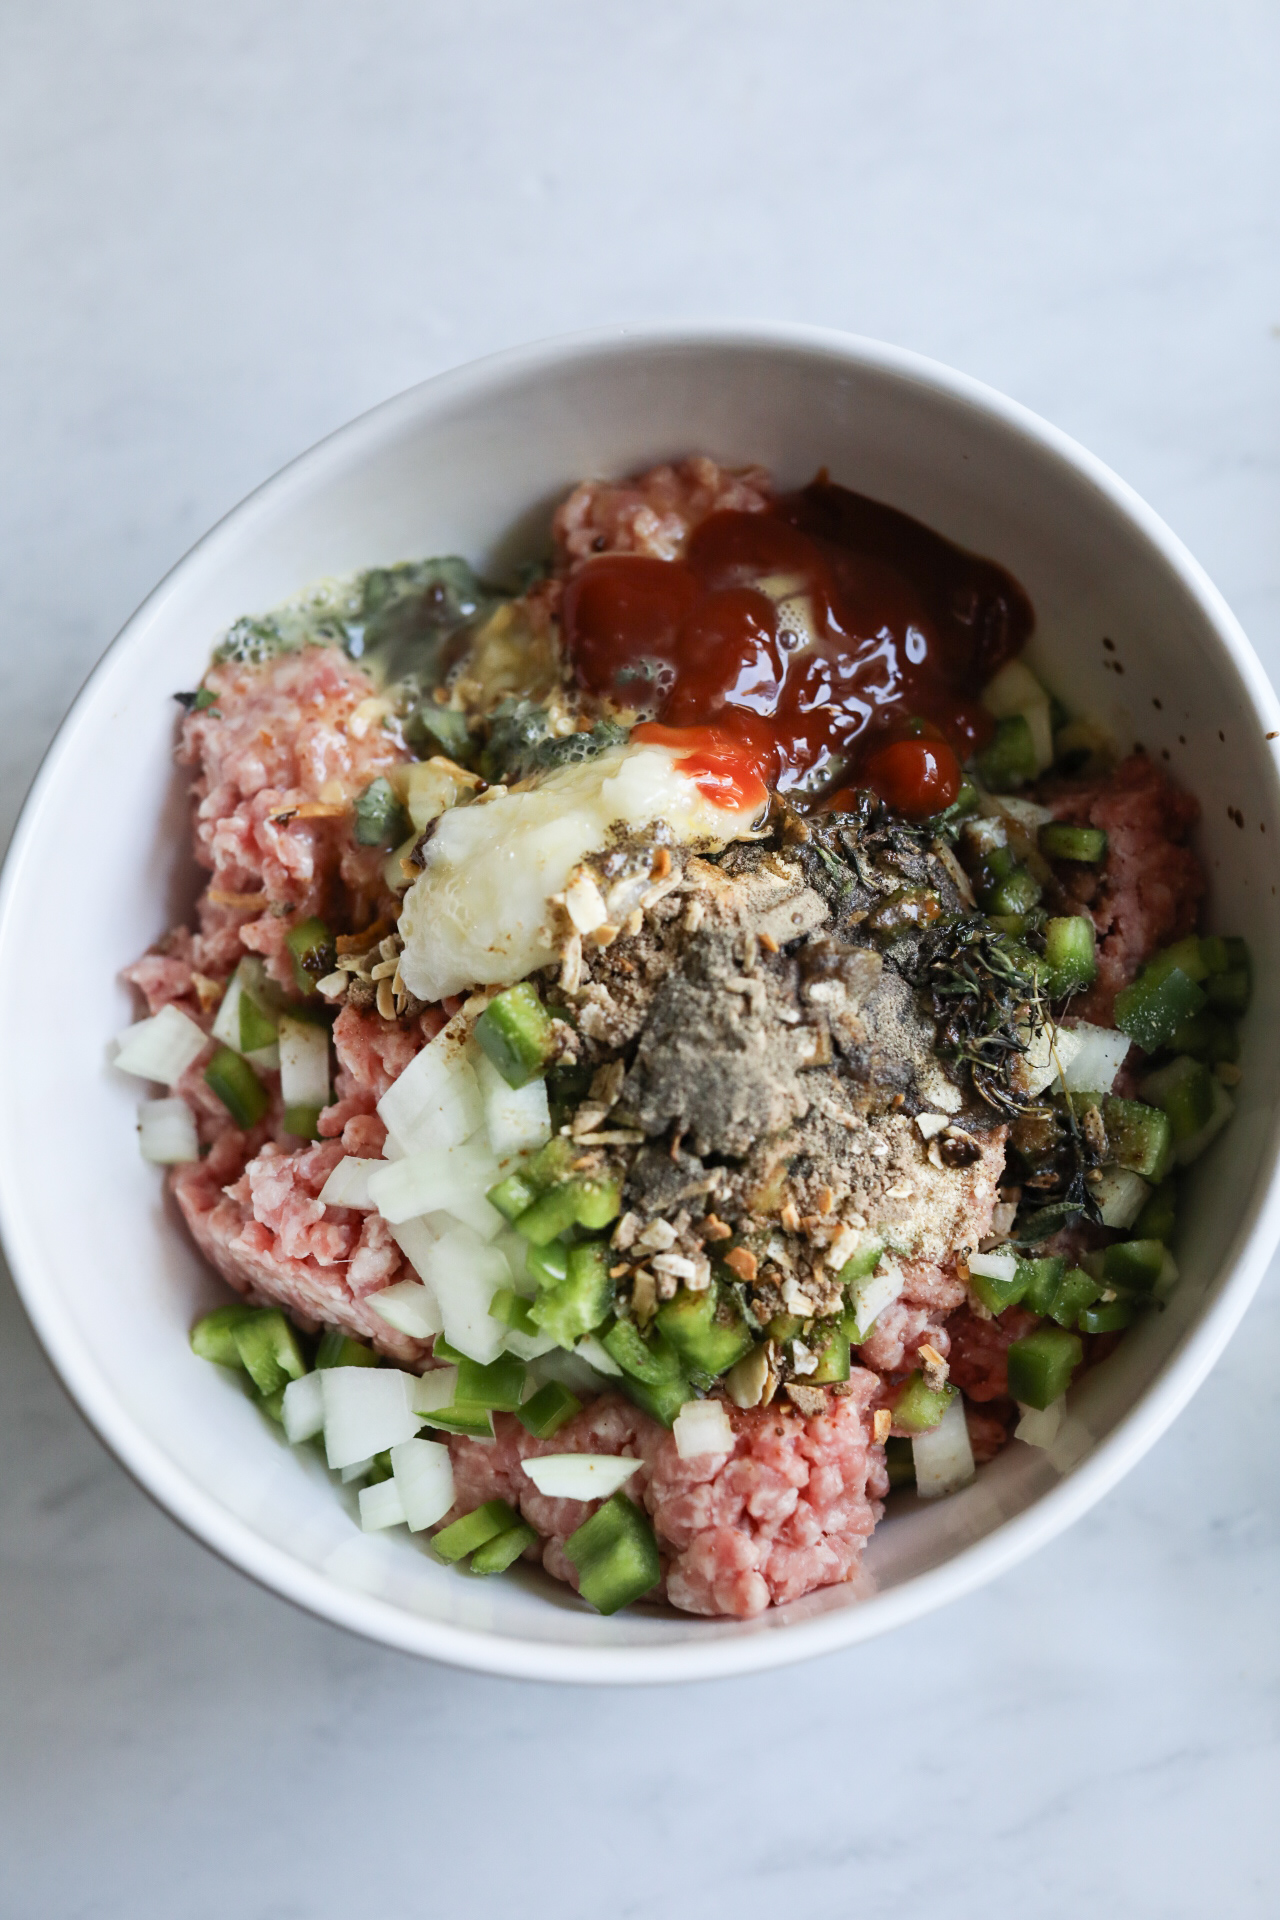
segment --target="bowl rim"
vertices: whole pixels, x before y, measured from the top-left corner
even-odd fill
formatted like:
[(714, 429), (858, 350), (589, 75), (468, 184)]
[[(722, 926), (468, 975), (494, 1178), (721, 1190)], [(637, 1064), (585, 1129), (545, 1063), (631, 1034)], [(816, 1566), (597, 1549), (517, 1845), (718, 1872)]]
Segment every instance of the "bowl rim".
[[(69, 1312), (42, 1276), (40, 1250), (10, 1171), (0, 1167), (0, 1229), (17, 1292), (61, 1384), (95, 1432), (144, 1492), (200, 1542), (261, 1585), (318, 1617), (386, 1646), (494, 1676), (589, 1684), (640, 1684), (722, 1678), (779, 1667), (855, 1644), (920, 1617), (992, 1579), (1062, 1531), (1112, 1488), (1169, 1426), (1211, 1369), (1246, 1311), (1280, 1237), (1280, 1111), (1268, 1128), (1252, 1193), (1221, 1264), (1227, 1277), (1132, 1408), (1086, 1458), (1026, 1509), (930, 1570), (885, 1592), (801, 1621), (761, 1615), (754, 1633), (683, 1640), (670, 1646), (600, 1647), (517, 1637), (438, 1621), (338, 1583), (267, 1540), (187, 1479), (118, 1403)], [(448, 369), (378, 404), (295, 457), (218, 520), (166, 574), (126, 622), (87, 677), (46, 751), (17, 820), (0, 879), (0, 967), (11, 936), (14, 900), (42, 808), (111, 664), (144, 635), (182, 575), (214, 565), (258, 516), (271, 513), (289, 488), (353, 464), (422, 407), (459, 406), (491, 388), (581, 359), (714, 348), (726, 351), (774, 349), (890, 376), (992, 417), (1085, 482), (1156, 551), (1203, 616), (1264, 731), (1280, 730), (1280, 702), (1239, 623), (1198, 562), (1156, 512), (1102, 461), (1028, 408), (974, 378), (908, 349), (832, 329), (782, 322), (705, 321), (597, 328), (545, 338)]]

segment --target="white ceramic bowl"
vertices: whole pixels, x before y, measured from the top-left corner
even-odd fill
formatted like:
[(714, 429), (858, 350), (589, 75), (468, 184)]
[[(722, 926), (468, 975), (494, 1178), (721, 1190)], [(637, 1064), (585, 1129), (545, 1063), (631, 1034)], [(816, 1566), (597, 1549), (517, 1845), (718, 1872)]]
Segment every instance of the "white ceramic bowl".
[[(83, 1413), (138, 1481), (194, 1534), (247, 1573), (318, 1614), (391, 1645), (479, 1669), (546, 1679), (624, 1682), (719, 1676), (781, 1664), (866, 1638), (973, 1588), (1051, 1537), (1117, 1481), (1186, 1403), (1243, 1314), (1280, 1232), (1277, 1180), (1278, 984), (1280, 909), (1274, 876), (1280, 814), (1274, 747), (1280, 708), (1239, 626), (1204, 574), (1160, 520), (1100, 463), (1036, 417), (971, 380), (894, 348), (811, 329), (754, 326), (607, 333), (526, 348), (447, 374), (388, 402), (296, 461), (231, 514), (166, 578), (121, 633), (79, 697), (37, 779), (10, 852), (0, 900), (0, 1057), (7, 1063), (0, 1121), (0, 1215), (16, 1281), (45, 1347)], [(222, 1290), (196, 1256), (135, 1146), (135, 1088), (107, 1067), (107, 1041), (132, 1015), (117, 971), (186, 910), (193, 892), (183, 784), (172, 769), (173, 691), (198, 681), (215, 634), (240, 613), (265, 609), (320, 575), (445, 551), (497, 568), (543, 539), (551, 505), (581, 475), (617, 474), (694, 449), (769, 466), (782, 483), (801, 484), (820, 468), (1009, 566), (1029, 590), (1039, 618), (1031, 659), (1069, 703), (1161, 755), (1204, 805), (1198, 843), (1211, 877), (1210, 925), (1247, 936), (1259, 961), (1236, 1122), (1195, 1171), (1176, 1249), (1184, 1277), (1167, 1312), (1147, 1320), (1073, 1393), (1070, 1416), (1051, 1455), (1014, 1443), (959, 1496), (895, 1513), (873, 1537), (863, 1587), (830, 1590), (746, 1624), (648, 1610), (602, 1619), (535, 1572), (485, 1582), (436, 1565), (407, 1535), (361, 1535), (352, 1502), (306, 1451), (291, 1452), (229, 1379), (188, 1352), (188, 1325)]]

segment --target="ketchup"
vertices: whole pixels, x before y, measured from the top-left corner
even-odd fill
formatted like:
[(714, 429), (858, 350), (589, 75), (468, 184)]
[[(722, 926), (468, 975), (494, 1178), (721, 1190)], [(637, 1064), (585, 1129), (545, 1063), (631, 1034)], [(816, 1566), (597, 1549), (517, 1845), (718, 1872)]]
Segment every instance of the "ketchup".
[(611, 554), (587, 561), (567, 584), (563, 605), (563, 642), (579, 687), (653, 718), (637, 735), (688, 748), (690, 770), (708, 796), (734, 807), (772, 786), (803, 805), (850, 783), (870, 785), (898, 810), (919, 818), (950, 804), (960, 787), (960, 762), (988, 740), (993, 724), (979, 703), (982, 686), (1029, 638), (1035, 619), (1026, 593), (1004, 568), (961, 549), (907, 515), (821, 478), (761, 512), (723, 511), (700, 523), (679, 561)]

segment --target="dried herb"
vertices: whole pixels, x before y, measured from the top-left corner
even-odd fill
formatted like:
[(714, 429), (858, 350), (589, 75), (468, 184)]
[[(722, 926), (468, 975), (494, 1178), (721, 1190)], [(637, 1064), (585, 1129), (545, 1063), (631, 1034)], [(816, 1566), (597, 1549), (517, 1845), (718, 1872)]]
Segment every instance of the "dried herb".
[(979, 914), (951, 920), (928, 929), (919, 940), (914, 962), (906, 971), (911, 983), (923, 994), (937, 1026), (936, 1046), (940, 1057), (966, 1067), (974, 1089), (986, 1103), (1004, 1114), (1015, 1115), (1033, 1103), (1014, 1080), (1012, 1068), (1045, 1026), (1048, 1012), (1037, 982), (1037, 971), (1033, 955)]

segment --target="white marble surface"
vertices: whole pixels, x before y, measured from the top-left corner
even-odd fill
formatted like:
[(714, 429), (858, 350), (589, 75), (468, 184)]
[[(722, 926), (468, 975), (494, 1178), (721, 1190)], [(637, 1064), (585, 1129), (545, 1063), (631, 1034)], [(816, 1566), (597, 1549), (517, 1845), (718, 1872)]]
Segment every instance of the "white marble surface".
[[(1272, 670), (1280, 666), (1280, 324), (1277, 91), (1280, 15), (1268, 4), (862, 4), (862, 0), (524, 7), (513, 0), (186, 4), (48, 0), (4, 9), (0, 462), (0, 812), (4, 831), (74, 686), (137, 600), (208, 524), (281, 461), (375, 400), (437, 369), (522, 338), (626, 317), (737, 314), (804, 318), (902, 341), (975, 373), (1046, 413), (1120, 469), (1182, 533), (1228, 595)], [(509, 1685), (412, 1663), (302, 1617), (217, 1563), (146, 1502), (87, 1433), (43, 1363), (6, 1280), (0, 1285), (0, 1914), (120, 1920), (506, 1914), (528, 1899), (569, 1920), (603, 1912), (645, 1920), (800, 1910), (911, 1914), (1265, 1915), (1280, 1903), (1273, 1839), (1280, 1719), (1276, 1410), (1280, 1309), (1274, 1274), (1214, 1377), (1155, 1453), (1084, 1524), (997, 1586), (882, 1643), (764, 1679), (627, 1697)]]

